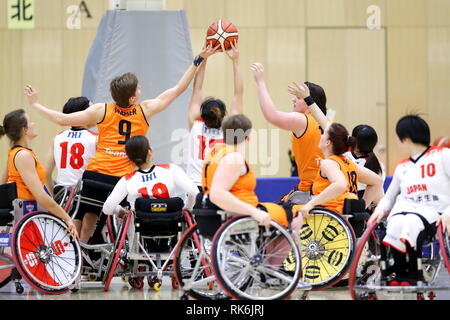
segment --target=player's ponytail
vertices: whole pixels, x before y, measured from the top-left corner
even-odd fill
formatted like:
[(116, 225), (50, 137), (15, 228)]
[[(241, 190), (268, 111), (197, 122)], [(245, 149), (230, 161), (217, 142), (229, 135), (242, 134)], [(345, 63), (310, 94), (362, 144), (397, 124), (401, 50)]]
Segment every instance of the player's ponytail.
[(226, 112), (226, 107), (224, 103), (220, 99), (208, 98), (202, 103), (200, 110), (201, 110), (201, 117), (205, 123), (208, 128), (217, 128), (217, 129), (221, 127), (222, 121), (225, 116)]
[(136, 166), (140, 167), (146, 163), (148, 154), (151, 150), (148, 139), (144, 136), (134, 136), (129, 139), (126, 143), (125, 148), (126, 153), (128, 157)]
[(3, 126), (1, 124), (0, 127), (0, 138), (4, 136), (5, 135), (5, 131)]
[(377, 174), (381, 174), (382, 172), (381, 164), (376, 156), (372, 151), (371, 153), (369, 153), (368, 157), (364, 166), (365, 167), (374, 172)]

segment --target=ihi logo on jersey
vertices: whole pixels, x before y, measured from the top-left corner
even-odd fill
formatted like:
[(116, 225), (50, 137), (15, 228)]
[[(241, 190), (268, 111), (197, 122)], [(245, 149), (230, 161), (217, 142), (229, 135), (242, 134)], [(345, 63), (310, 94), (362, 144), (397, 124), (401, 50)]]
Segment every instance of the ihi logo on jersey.
[(151, 212), (167, 212), (167, 203), (152, 203), (151, 206)]
[(0, 247), (10, 247), (11, 235), (11, 233), (0, 233)]

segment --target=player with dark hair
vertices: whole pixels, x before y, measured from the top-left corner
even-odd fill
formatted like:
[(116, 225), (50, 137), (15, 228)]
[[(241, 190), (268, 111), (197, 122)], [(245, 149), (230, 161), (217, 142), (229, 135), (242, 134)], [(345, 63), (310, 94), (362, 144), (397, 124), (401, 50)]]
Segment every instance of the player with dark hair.
[(52, 214), (65, 221), (68, 227), (67, 231), (71, 233), (74, 237), (78, 237), (76, 229), (70, 216), (53, 199), (45, 190), (45, 171), (31, 147), (31, 142), (37, 135), (35, 124), (23, 109), (17, 109), (6, 114), (3, 120), (3, 125), (0, 125), (0, 137), (7, 135), (10, 141), (11, 147), (8, 152), (7, 169), (6, 174), (0, 183), (16, 182), (17, 194), (18, 199), (36, 201), (35, 210), (39, 210), (38, 204)]
[(386, 235), (383, 240), (383, 244), (393, 248), (394, 264), (396, 271), (396, 278), (391, 281), (389, 285), (398, 286), (414, 285), (418, 281), (423, 279), (423, 274), (418, 270), (417, 259), (421, 257), (421, 244), (418, 238), (420, 233), (434, 224), (443, 223), (444, 232), (450, 230), (450, 149), (442, 147), (430, 146), (430, 130), (427, 123), (420, 117), (416, 115), (408, 115), (403, 117), (397, 122), (396, 129), (398, 149), (404, 152), (408, 157), (397, 165), (390, 185), (384, 197), (382, 198), (368, 222), (369, 226), (373, 221), (381, 221), (385, 213), (388, 212)]
[[(265, 75), (264, 67), (259, 63), (253, 63), (251, 69), (254, 75), (258, 90), (259, 103), (265, 119), (276, 127), (292, 132), (292, 151), (297, 166), (297, 170), (300, 182), (296, 189), (306, 194), (306, 198), (310, 198), (311, 188), (319, 170), (318, 158), (323, 158), (323, 154), (318, 147), (322, 130), (317, 122), (309, 111), (304, 100), (294, 96), (292, 101), (294, 109), (290, 112), (285, 112), (277, 110), (271, 98), (264, 79)], [(323, 113), (327, 113), (326, 101), (327, 101), (325, 93), (322, 87), (316, 84), (310, 82), (306, 82), (311, 95)]]
[[(98, 133), (98, 140), (96, 153), (90, 161), (83, 175), (83, 179), (87, 178), (111, 185), (115, 185), (120, 178), (134, 169), (134, 165), (127, 157), (125, 151), (125, 144), (131, 137), (139, 135), (146, 135), (149, 127), (149, 121), (152, 117), (166, 109), (169, 105), (185, 91), (193, 78), (198, 67), (203, 60), (215, 52), (219, 47), (213, 48), (206, 46), (195, 58), (193, 62), (176, 85), (162, 93), (156, 98), (143, 101), (137, 104), (141, 97), (141, 90), (136, 76), (131, 73), (126, 73), (113, 79), (110, 84), (110, 91), (115, 103), (111, 104), (101, 103), (96, 103), (85, 110), (78, 112), (66, 114), (49, 109), (39, 103), (36, 90), (30, 86), (26, 86), (26, 95), (31, 106), (47, 119), (62, 126), (87, 126), (93, 123), (97, 123)], [(82, 220), (85, 214), (89, 212), (99, 216), (102, 208), (85, 203), (81, 203), (77, 213), (76, 219)], [(87, 221), (86, 228), (82, 227), (80, 238), (81, 242), (87, 242), (95, 228), (96, 219)], [(107, 193), (100, 195), (92, 189), (86, 193), (84, 187), (81, 192), (82, 196), (102, 201), (106, 200)]]
[[(216, 143), (223, 143), (223, 133), (221, 127), (222, 121), (227, 113), (226, 106), (222, 100), (210, 97), (202, 101), (202, 90), (207, 61), (205, 60), (199, 69), (194, 79), (193, 91), (189, 106), (189, 127), (190, 131), (188, 149), (187, 174), (201, 190), (201, 170), (205, 156)], [(237, 42), (231, 44), (232, 48), (225, 52), (232, 62), (234, 77), (234, 95), (231, 104), (231, 115), (236, 114), (241, 114), (243, 111), (243, 81), (239, 65), (239, 54)]]
[(310, 93), (308, 86), (305, 84), (300, 84), (294, 83), (288, 87), (288, 91), (299, 99), (303, 99), (312, 115), (324, 131), (320, 138), (319, 147), (325, 157), (320, 162), (320, 168), (319, 173), (314, 181), (312, 188), (313, 198), (300, 209), (304, 215), (308, 215), (309, 211), (315, 206), (319, 205), (342, 214), (345, 199), (358, 199), (357, 194), (357, 182), (360, 181), (367, 185), (366, 189), (362, 198), (367, 208), (382, 190), (382, 181), (380, 177), (369, 169), (360, 166), (347, 159), (343, 154), (350, 148), (355, 146), (357, 139), (349, 135), (347, 130), (343, 125), (336, 123), (331, 123), (315, 102)]

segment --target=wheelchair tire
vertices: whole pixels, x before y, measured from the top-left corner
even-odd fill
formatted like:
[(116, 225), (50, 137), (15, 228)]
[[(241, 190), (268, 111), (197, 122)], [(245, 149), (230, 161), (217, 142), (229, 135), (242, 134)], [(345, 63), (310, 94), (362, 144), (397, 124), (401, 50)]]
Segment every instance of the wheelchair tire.
[[(198, 259), (200, 252), (200, 240), (198, 234), (198, 228), (196, 224), (194, 224), (183, 233), (175, 253), (173, 262), (174, 268), (175, 279), (180, 288), (183, 288), (184, 284), (183, 279), (190, 279), (194, 270), (195, 264)], [(198, 287), (188, 290), (186, 294), (198, 300), (227, 300), (231, 298), (221, 291), (219, 286), (215, 280), (213, 283), (207, 283), (202, 287)], [(202, 269), (194, 280), (199, 280), (205, 277), (212, 275), (212, 269), (209, 261), (202, 261)]]
[(105, 272), (104, 279), (104, 291), (108, 291), (109, 287), (118, 265), (122, 250), (124, 246), (127, 234), (127, 232), (131, 219), (131, 215), (134, 213), (128, 213), (124, 222), (120, 225), (117, 237), (114, 246), (111, 259), (109, 259)]
[[(12, 278), (12, 273), (14, 268), (14, 264), (10, 268), (0, 269), (0, 288), (4, 287), (4, 286), (10, 282)], [(3, 257), (11, 260), (11, 263), (9, 263), (6, 261), (2, 259), (0, 259), (0, 266), (5, 266), (10, 264), (13, 264), (13, 259), (12, 256), (6, 253), (3, 253), (2, 256)]]
[(82, 261), (81, 250), (78, 241), (73, 239), (66, 231), (67, 225), (60, 219), (46, 212), (39, 212), (28, 213), (18, 221), (13, 232), (11, 249), (14, 262), (19, 273), (33, 288), (44, 293), (51, 294), (61, 294), (69, 291), (79, 276), (81, 269)]
[(306, 219), (299, 233), (301, 242), (303, 281), (309, 282), (312, 286), (312, 291), (321, 290), (332, 286), (339, 282), (347, 273), (351, 265), (355, 251), (356, 243), (356, 237), (352, 228), (345, 218), (337, 213), (327, 209), (321, 208), (314, 208)]
[[(380, 267), (376, 263), (376, 261), (371, 261), (371, 259), (366, 259), (369, 261), (359, 261), (363, 258), (368, 258), (366, 257), (372, 253), (367, 248), (371, 247), (375, 249), (373, 253), (373, 257), (367, 257), (377, 259), (378, 254), (377, 241), (375, 233), (375, 230), (378, 224), (375, 220), (370, 227), (368, 227), (361, 238), (351, 267), (350, 273), (349, 286), (350, 294), (353, 300), (377, 300), (376, 292), (369, 291), (355, 290), (355, 285), (365, 285), (371, 281), (376, 281), (377, 277), (379, 277)], [(371, 272), (370, 274), (366, 274), (367, 271)]]
[(441, 256), (444, 262), (444, 264), (449, 274), (450, 274), (450, 243), (449, 236), (445, 233), (443, 231), (442, 224), (439, 224), (437, 232), (438, 232), (439, 246), (441, 254)]
[[(270, 227), (260, 227), (257, 221), (249, 217), (234, 217), (223, 224), (215, 234), (211, 251), (211, 259), (214, 273), (218, 282), (224, 291), (233, 298), (239, 300), (272, 300), (289, 298), (291, 294), (296, 288), (301, 276), (301, 258), (300, 251), (294, 239), (285, 228), (272, 220)], [(295, 266), (294, 270), (286, 270), (284, 262), (286, 258), (291, 253), (291, 260)], [(280, 242), (290, 246), (281, 251)], [(276, 258), (280, 259), (278, 263), (268, 260)], [(275, 256), (280, 250), (282, 256)]]

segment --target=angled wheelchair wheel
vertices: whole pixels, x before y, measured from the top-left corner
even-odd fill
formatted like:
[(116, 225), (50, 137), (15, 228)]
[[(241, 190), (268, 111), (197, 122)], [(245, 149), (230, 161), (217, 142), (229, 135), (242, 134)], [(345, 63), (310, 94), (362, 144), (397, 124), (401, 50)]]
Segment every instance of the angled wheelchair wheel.
[[(211, 252), (213, 270), (217, 280), (224, 291), (234, 299), (245, 300), (271, 300), (288, 298), (296, 288), (301, 274), (301, 266), (300, 251), (294, 239), (285, 228), (272, 220), (270, 227), (261, 227), (254, 219), (247, 217), (236, 217), (225, 222), (215, 235)], [(294, 266), (293, 270), (286, 270), (284, 262), (291, 252), (290, 258)]]
[(126, 237), (128, 228), (131, 220), (131, 215), (134, 213), (128, 213), (126, 217), (123, 221), (119, 228), (112, 253), (112, 257), (109, 260), (106, 268), (103, 282), (105, 286), (103, 291), (108, 291), (111, 282), (116, 272), (117, 267), (120, 259), (123, 254), (123, 250), (125, 246)]
[[(185, 232), (181, 238), (174, 257), (174, 268), (176, 280), (182, 289), (185, 286), (186, 282), (191, 279), (195, 282), (199, 281), (213, 275), (209, 255), (206, 254), (202, 259), (200, 253), (201, 252), (200, 239), (198, 232), (198, 226), (195, 224), (185, 231)], [(231, 298), (223, 292), (217, 282), (214, 280), (207, 282), (192, 285), (194, 286), (191, 289), (187, 291), (187, 294), (196, 299), (201, 300), (225, 300)], [(206, 248), (207, 250), (211, 248)]]
[(3, 287), (11, 281), (12, 273), (14, 268), (14, 264), (13, 259), (11, 255), (7, 253), (3, 253), (0, 257), (0, 288)]
[(440, 252), (445, 266), (449, 274), (450, 274), (450, 242), (448, 234), (443, 232), (442, 224), (441, 223), (438, 227), (438, 236)]
[(301, 240), (302, 268), (303, 279), (312, 285), (312, 290), (318, 290), (327, 288), (337, 283), (347, 272), (350, 267), (354, 254), (356, 243), (356, 238), (350, 224), (340, 215), (333, 211), (321, 208), (314, 208), (304, 222), (299, 234)]
[(350, 272), (349, 288), (351, 296), (353, 300), (377, 300), (377, 295), (374, 288), (381, 285), (381, 258), (380, 254), (382, 250), (381, 238), (384, 237), (383, 226), (379, 226), (376, 222), (373, 222), (364, 233), (360, 240)]
[(42, 292), (49, 294), (61, 294), (70, 290), (79, 276), (81, 269), (82, 259), (80, 247), (78, 241), (73, 239), (67, 231), (66, 233), (67, 226), (62, 220), (46, 212), (35, 212), (28, 214), (20, 219), (14, 228), (11, 245), (13, 258), (17, 269), (23, 278), (34, 288)]

